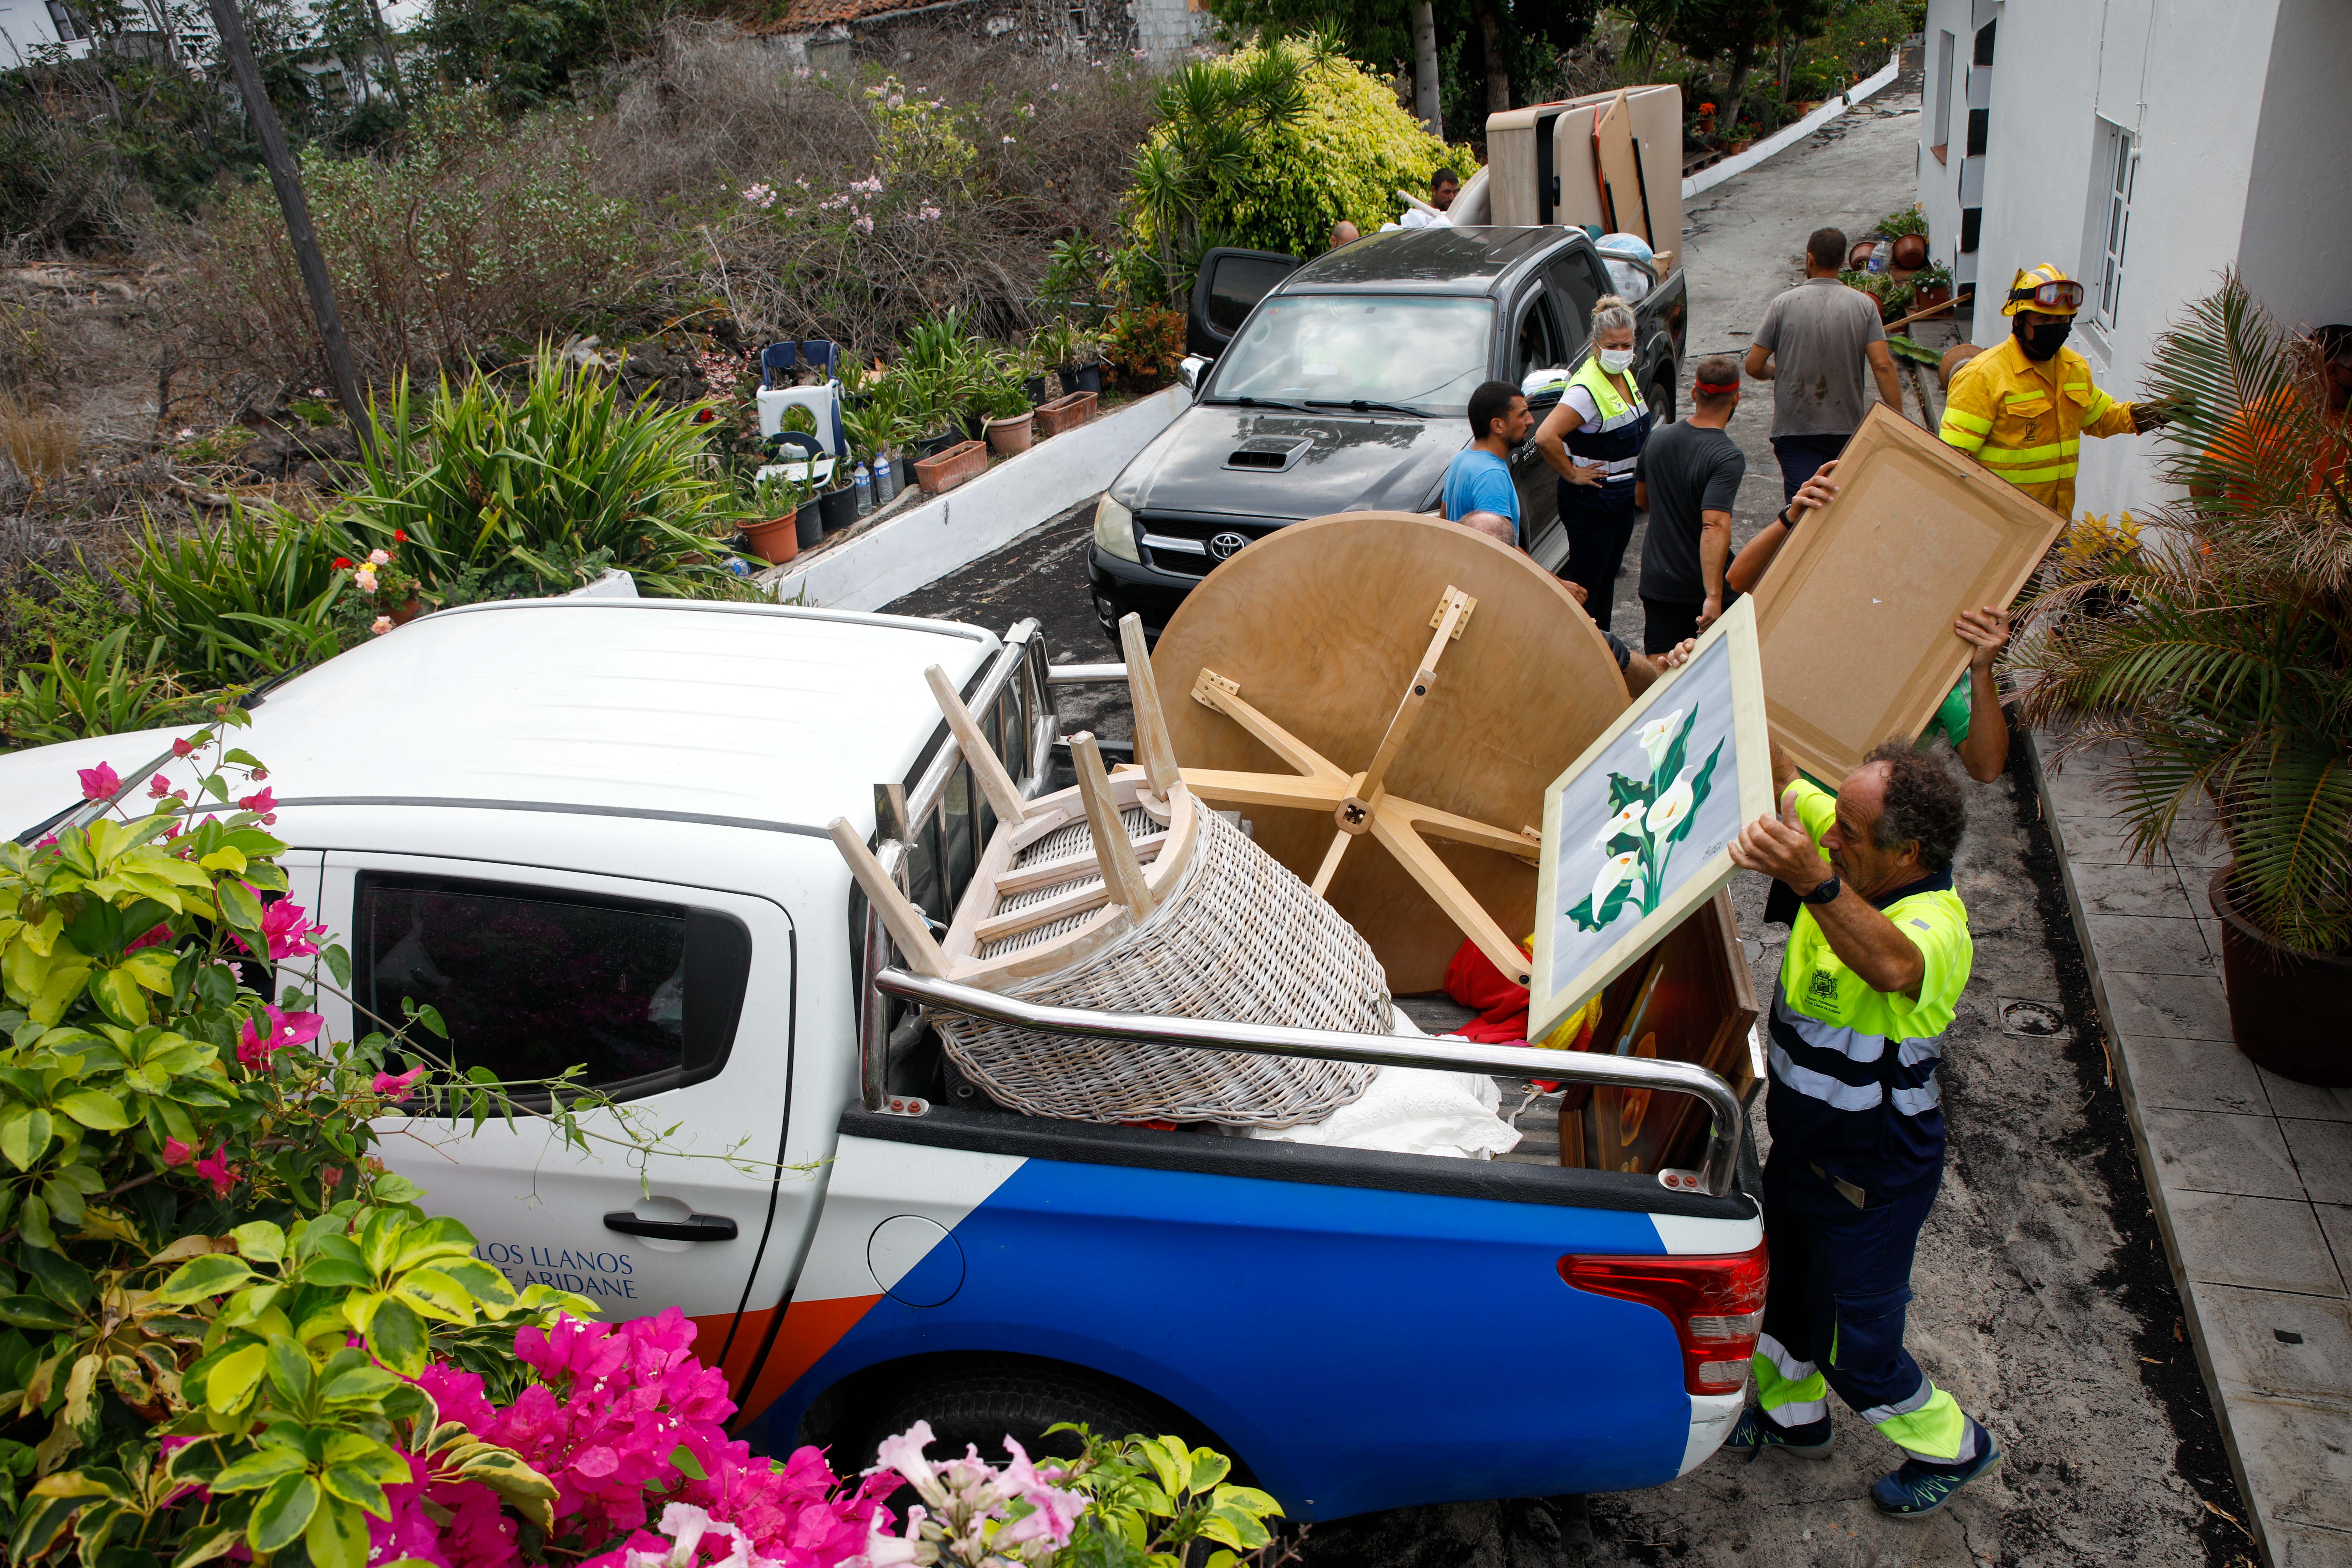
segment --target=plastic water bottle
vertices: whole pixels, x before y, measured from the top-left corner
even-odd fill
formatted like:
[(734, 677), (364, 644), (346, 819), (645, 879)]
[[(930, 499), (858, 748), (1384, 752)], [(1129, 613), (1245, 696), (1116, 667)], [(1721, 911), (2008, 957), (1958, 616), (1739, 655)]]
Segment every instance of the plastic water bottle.
[(898, 486), (895, 468), (887, 454), (877, 454), (873, 468), (874, 492), (877, 505), (887, 504), (898, 495)]
[(872, 510), (875, 504), (875, 494), (871, 477), (866, 465), (861, 462), (854, 469), (854, 486), (856, 497), (856, 511), (861, 515)]
[(1866, 262), (1866, 270), (1873, 275), (1883, 275), (1890, 268), (1893, 247), (1888, 243), (1879, 243), (1874, 245)]

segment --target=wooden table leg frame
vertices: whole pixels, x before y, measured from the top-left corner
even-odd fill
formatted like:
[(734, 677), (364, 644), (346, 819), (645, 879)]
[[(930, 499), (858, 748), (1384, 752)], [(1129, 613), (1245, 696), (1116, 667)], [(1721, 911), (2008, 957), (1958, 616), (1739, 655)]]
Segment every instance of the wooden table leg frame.
[[(1237, 683), (1203, 667), (1190, 689), (1192, 700), (1230, 719), (1296, 772), (1289, 775), (1181, 768), (1181, 781), (1198, 799), (1215, 805), (1330, 811), (1338, 829), (1311, 886), (1319, 894), (1327, 890), (1352, 839), (1368, 835), (1397, 860), (1455, 925), (1504, 974), (1525, 985), (1532, 976), (1528, 954), (1478, 903), (1427, 843), (1433, 837), (1494, 850), (1533, 863), (1540, 854), (1540, 836), (1478, 822), (1389, 793), (1382, 783), (1437, 682), (1439, 662), (1449, 645), (1461, 637), (1476, 600), (1450, 584), (1430, 618), (1434, 634), (1364, 772), (1347, 773), (1245, 700)], [(1164, 744), (1167, 731), (1153, 692), (1151, 724)], [(1139, 699), (1137, 726), (1139, 748), (1148, 725)], [(1129, 670), (1139, 668), (1139, 646), (1128, 647)]]
[[(1137, 626), (1129, 626), (1130, 696), (1137, 714), (1137, 764), (1109, 773), (1091, 734), (1071, 737), (1076, 785), (1034, 801), (1024, 800), (943, 670), (926, 676), (976, 786), (999, 819), (942, 940), (901, 892), (853, 826), (837, 818), (828, 830), (908, 967), (926, 976), (1033, 1002), (1144, 1016), (1239, 1020), (1378, 1032), (1390, 1019), (1385, 974), (1368, 943), (1346, 921), (1238, 827), (1200, 806), (1176, 764)], [(1173, 1120), (1283, 1126), (1320, 1120), (1365, 1090), (1375, 1070), (1368, 1065), (1176, 1049), (1127, 1053), (976, 1018), (937, 1019), (950, 1060), (1001, 1103), (1030, 1114), (1104, 1121)]]

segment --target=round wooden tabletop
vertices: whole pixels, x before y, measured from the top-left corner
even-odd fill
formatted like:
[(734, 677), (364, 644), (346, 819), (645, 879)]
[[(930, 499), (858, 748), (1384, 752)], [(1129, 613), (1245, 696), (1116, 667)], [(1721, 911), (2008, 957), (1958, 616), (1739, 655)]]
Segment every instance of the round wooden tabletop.
[[(1417, 513), (1343, 513), (1287, 525), (1213, 570), (1172, 616), (1150, 658), (1180, 765), (1289, 775), (1293, 771), (1229, 719), (1190, 696), (1203, 667), (1238, 684), (1240, 696), (1348, 774), (1368, 768), (1431, 641), (1435, 611), (1449, 584), (1477, 601), (1465, 627), (1438, 659), (1435, 684), (1384, 782), (1388, 793), (1502, 828), (1540, 830), (1543, 792), (1629, 704), (1628, 693), (1603, 637), (1562, 585), (1525, 553), (1467, 529)], [(1398, 994), (1436, 990), (1463, 934), (1396, 860), (1369, 837), (1349, 847), (1328, 891), (1328, 900), (1372, 945)], [(1441, 858), (1513, 939), (1533, 930), (1536, 868), (1504, 853), (1431, 838)], [(1244, 806), (1258, 845), (1311, 882), (1338, 828), (1328, 811)]]

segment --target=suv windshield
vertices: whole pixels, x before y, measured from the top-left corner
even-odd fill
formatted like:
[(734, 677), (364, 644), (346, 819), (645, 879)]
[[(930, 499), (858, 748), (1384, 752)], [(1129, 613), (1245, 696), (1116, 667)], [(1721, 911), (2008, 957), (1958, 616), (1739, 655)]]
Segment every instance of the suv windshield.
[(1213, 401), (1243, 398), (1293, 402), (1364, 402), (1405, 405), (1430, 414), (1461, 414), (1472, 391), (1487, 378), (1493, 303), (1486, 299), (1402, 296), (1297, 294), (1269, 298), (1222, 356), (1205, 396)]

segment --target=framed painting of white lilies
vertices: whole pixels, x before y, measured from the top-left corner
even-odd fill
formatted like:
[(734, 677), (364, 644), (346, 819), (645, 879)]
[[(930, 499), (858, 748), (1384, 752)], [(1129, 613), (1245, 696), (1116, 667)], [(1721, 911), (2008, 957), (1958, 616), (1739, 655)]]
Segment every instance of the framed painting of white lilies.
[(1538, 1039), (1623, 971), (1731, 878), (1728, 847), (1744, 825), (1773, 808), (1767, 720), (1752, 602), (1743, 597), (1700, 638), (1689, 660), (1652, 686), (1545, 793), (1528, 1039)]

